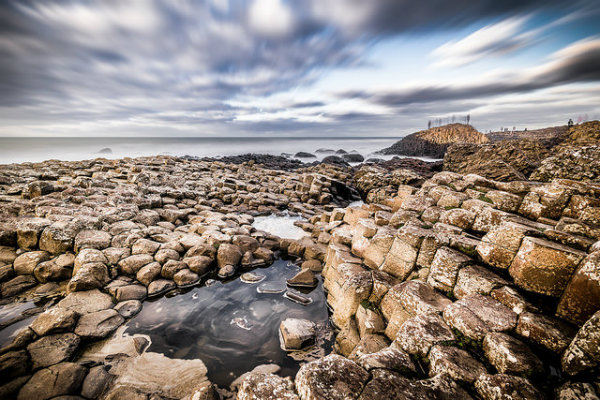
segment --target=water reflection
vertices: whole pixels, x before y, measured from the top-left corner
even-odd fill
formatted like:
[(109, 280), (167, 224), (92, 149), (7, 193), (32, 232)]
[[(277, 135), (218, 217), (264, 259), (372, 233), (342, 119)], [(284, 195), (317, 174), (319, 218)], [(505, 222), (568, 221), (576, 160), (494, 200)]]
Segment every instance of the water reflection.
[[(266, 285), (284, 288), (286, 280), (298, 272), (299, 268), (283, 260), (278, 260), (271, 267), (254, 271), (266, 276), (260, 284), (244, 283), (239, 278), (225, 283), (220, 282), (207, 287), (199, 287), (178, 296), (145, 302), (143, 309), (129, 324), (128, 333), (148, 334), (153, 342), (148, 351), (160, 352), (170, 357), (189, 359), (200, 358), (207, 366), (211, 381), (226, 388), (235, 378), (261, 364), (274, 363), (282, 367), (281, 375), (294, 376), (300, 364), (280, 348), (278, 333), (279, 324), (284, 319), (290, 317), (310, 319), (326, 327), (328, 322), (328, 313), (321, 284), (305, 296), (312, 299), (312, 303), (305, 306), (284, 298), (282, 292), (274, 293), (257, 289)], [(328, 353), (331, 349), (330, 334), (323, 346)]]

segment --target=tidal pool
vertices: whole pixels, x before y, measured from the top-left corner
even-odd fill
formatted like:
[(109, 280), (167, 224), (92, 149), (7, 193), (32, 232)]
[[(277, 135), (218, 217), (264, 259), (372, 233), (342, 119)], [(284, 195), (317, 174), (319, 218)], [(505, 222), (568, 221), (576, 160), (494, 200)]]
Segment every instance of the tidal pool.
[(308, 235), (304, 230), (294, 225), (294, 222), (299, 221), (307, 221), (303, 218), (298, 216), (291, 216), (286, 212), (283, 216), (273, 215), (255, 217), (253, 224), (252, 224), (256, 229), (261, 230), (285, 239), (292, 239), (296, 240)]
[[(261, 364), (276, 364), (281, 367), (280, 376), (294, 376), (300, 366), (299, 355), (308, 356), (329, 353), (332, 347), (332, 335), (329, 325), (329, 317), (320, 277), (318, 286), (310, 292), (301, 294), (313, 301), (307, 305), (298, 304), (284, 297), (286, 281), (299, 271), (298, 267), (280, 258), (271, 267), (253, 270), (254, 274), (264, 275), (265, 279), (257, 283), (245, 283), (239, 278), (226, 282), (215, 282), (207, 286), (197, 287), (185, 293), (144, 302), (142, 311), (130, 321), (126, 332), (132, 334), (147, 334), (152, 341), (148, 351), (162, 353), (171, 358), (190, 359), (200, 358), (207, 366), (209, 380), (226, 389), (235, 378)], [(321, 327), (318, 343), (312, 349), (312, 353), (288, 353), (280, 348), (279, 327), (281, 320), (290, 317), (311, 319)]]

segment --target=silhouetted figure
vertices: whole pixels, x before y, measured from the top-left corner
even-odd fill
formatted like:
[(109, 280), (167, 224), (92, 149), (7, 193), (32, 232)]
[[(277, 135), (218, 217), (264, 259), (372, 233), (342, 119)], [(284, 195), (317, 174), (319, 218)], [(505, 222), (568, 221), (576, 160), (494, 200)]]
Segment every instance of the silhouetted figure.
[(572, 119), (569, 119), (568, 123), (568, 127), (571, 128), (573, 125), (574, 124)]

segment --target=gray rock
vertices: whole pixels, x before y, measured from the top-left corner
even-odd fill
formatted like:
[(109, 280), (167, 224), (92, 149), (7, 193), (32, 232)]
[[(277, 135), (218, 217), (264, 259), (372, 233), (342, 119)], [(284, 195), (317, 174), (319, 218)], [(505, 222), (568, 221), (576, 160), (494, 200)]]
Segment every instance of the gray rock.
[(109, 309), (83, 315), (80, 319), (76, 328), (75, 329), (75, 333), (85, 339), (98, 339), (106, 337), (120, 326), (124, 322), (124, 318), (114, 309)]
[(27, 350), (31, 358), (34, 370), (50, 366), (65, 361), (69, 360), (77, 349), (80, 343), (80, 339), (78, 335), (71, 333), (64, 333), (45, 336), (27, 346)]

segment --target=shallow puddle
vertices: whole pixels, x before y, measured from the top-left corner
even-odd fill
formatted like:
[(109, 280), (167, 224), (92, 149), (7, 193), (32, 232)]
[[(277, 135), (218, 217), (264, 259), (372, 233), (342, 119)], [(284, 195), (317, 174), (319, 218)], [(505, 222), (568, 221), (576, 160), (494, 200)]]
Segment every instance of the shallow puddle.
[[(21, 329), (28, 326), (37, 315), (28, 316), (23, 319), (19, 320), (18, 319), (23, 316), (23, 312), (36, 307), (33, 301), (24, 301), (22, 302), (16, 302), (5, 304), (0, 306), (0, 347), (4, 346), (10, 343)], [(16, 321), (17, 322), (9, 323), (12, 321)]]
[(127, 333), (147, 334), (153, 342), (147, 351), (162, 353), (171, 358), (200, 359), (207, 365), (209, 379), (221, 387), (228, 387), (235, 378), (259, 365), (274, 363), (283, 369), (278, 373), (284, 376), (294, 376), (299, 367), (298, 353), (287, 353), (280, 348), (278, 329), (281, 321), (290, 317), (311, 319), (322, 327), (320, 343), (311, 350), (322, 355), (331, 351), (332, 337), (328, 322), (328, 311), (321, 283), (313, 290), (302, 295), (313, 300), (309, 305), (298, 304), (284, 297), (287, 279), (291, 278), (300, 269), (284, 260), (278, 260), (268, 268), (254, 270), (253, 274), (266, 276), (259, 283), (244, 283), (239, 277), (226, 283), (216, 282), (208, 286), (194, 288), (186, 293), (145, 302), (142, 311), (129, 322)]
[(307, 221), (303, 218), (298, 216), (291, 216), (287, 214), (281, 215), (283, 216), (273, 215), (255, 217), (253, 225), (256, 229), (261, 230), (284, 239), (292, 239), (296, 240), (308, 235), (304, 230), (294, 225), (294, 222), (299, 221)]

